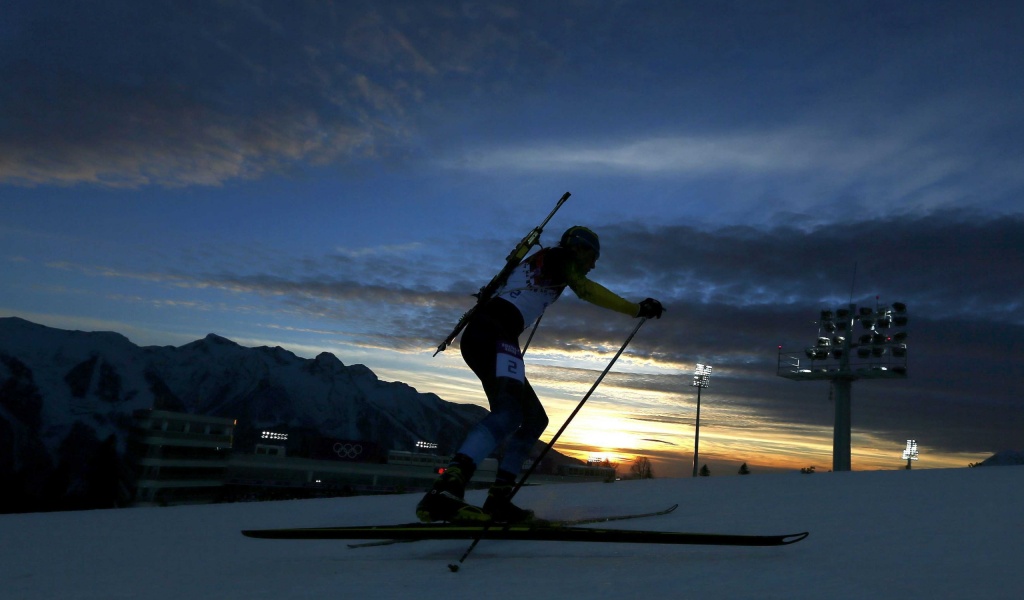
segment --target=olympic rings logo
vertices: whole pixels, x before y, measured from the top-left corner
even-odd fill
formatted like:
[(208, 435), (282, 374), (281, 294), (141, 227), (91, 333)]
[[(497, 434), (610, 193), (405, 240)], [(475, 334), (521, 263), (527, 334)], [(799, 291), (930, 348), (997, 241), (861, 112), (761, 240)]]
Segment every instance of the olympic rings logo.
[(352, 459), (356, 458), (362, 454), (363, 448), (361, 444), (344, 443), (338, 442), (333, 445), (333, 452), (339, 456), (339, 458)]

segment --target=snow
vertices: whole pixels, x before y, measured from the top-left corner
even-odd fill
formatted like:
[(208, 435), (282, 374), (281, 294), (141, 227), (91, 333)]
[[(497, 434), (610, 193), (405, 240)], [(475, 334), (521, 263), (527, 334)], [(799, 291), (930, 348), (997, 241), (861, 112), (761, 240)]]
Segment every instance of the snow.
[[(167, 599), (414, 598), (418, 600), (465, 598), (789, 598), (987, 598), (1019, 598), (1023, 587), (1022, 556), (1024, 465), (937, 470), (766, 475), (524, 487), (518, 501), (551, 518), (657, 510), (678, 502), (681, 508), (669, 515), (613, 524), (622, 528), (770, 534), (810, 531), (810, 538), (789, 547), (757, 548), (495, 541), (483, 540), (457, 574), (446, 568), (468, 547), (465, 541), (431, 541), (349, 550), (343, 541), (281, 541), (244, 538), (238, 531), (251, 528), (371, 524), (410, 521), (418, 496), (410, 495), (0, 516), (0, 599)], [(470, 501), (483, 501), (482, 491), (470, 492)]]

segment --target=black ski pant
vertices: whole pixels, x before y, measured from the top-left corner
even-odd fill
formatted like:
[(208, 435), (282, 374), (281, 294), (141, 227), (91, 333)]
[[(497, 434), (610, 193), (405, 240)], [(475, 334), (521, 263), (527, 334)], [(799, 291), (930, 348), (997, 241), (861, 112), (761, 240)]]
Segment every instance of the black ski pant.
[(526, 378), (518, 340), (518, 331), (490, 317), (479, 315), (470, 321), (462, 335), (460, 346), (463, 358), (480, 380), (490, 405), (490, 414), (471, 429), (459, 451), (473, 460), (478, 465), (493, 452), (498, 445), (505, 441), (505, 448), (499, 464), (499, 470), (517, 476), (535, 444), (548, 425), (548, 417), (539, 399)]

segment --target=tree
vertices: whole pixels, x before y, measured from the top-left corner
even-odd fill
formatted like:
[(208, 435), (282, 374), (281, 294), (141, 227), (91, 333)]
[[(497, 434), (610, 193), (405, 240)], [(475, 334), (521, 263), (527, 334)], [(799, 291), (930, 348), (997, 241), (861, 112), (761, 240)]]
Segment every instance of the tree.
[(711, 474), (709, 469), (707, 465), (705, 465), (707, 464), (703, 465), (699, 471), (699, 476), (705, 477), (709, 477)]
[(747, 465), (748, 464), (744, 462), (739, 469), (738, 473), (741, 475), (746, 475), (750, 474), (750, 471)]
[(654, 478), (653, 470), (650, 462), (647, 457), (637, 456), (631, 466), (630, 471), (634, 478), (639, 479), (650, 479)]
[(805, 468), (801, 468), (800, 472), (803, 474), (814, 474), (815, 472), (815, 468), (814, 466), (810, 466)]

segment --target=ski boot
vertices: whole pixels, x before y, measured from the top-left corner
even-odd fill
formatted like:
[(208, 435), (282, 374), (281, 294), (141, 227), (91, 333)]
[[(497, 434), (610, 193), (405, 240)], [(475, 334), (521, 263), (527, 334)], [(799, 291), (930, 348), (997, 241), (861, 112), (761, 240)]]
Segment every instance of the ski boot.
[(534, 511), (516, 506), (511, 501), (514, 484), (497, 482), (491, 486), (482, 510), (491, 516), (492, 521), (503, 523), (522, 523), (534, 520)]
[(458, 454), (417, 505), (416, 512), (418, 519), (423, 522), (446, 521), (460, 523), (485, 524), (491, 521), (490, 515), (480, 508), (464, 501), (465, 486), (475, 470), (475, 466), (469, 458)]

